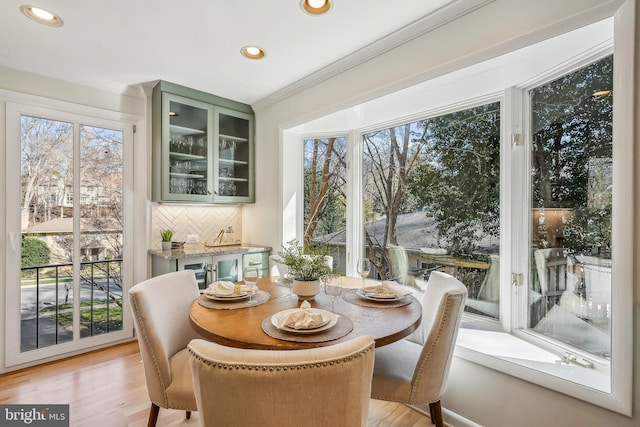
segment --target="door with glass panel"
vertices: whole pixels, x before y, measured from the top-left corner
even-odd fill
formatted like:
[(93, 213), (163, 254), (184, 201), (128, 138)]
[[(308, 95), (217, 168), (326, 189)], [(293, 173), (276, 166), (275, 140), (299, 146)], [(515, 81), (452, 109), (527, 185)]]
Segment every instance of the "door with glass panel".
[(169, 201), (212, 201), (211, 157), (210, 142), (212, 110), (212, 106), (208, 104), (164, 92), (162, 98), (163, 105), (162, 112), (162, 152), (163, 172), (162, 199)]
[(531, 171), (530, 254), (531, 276), (529, 295), (529, 328), (552, 339), (586, 353), (608, 360), (611, 354), (611, 322), (612, 246), (611, 242), (613, 149), (612, 127), (613, 103), (612, 83), (613, 79), (613, 57), (609, 56), (574, 72), (530, 90), (531, 126)]
[(253, 142), (253, 116), (248, 114), (227, 109), (216, 107), (214, 111), (214, 122), (217, 127), (217, 143), (215, 147), (216, 168), (217, 173), (214, 178), (214, 193), (216, 202), (254, 202), (254, 191), (253, 166), (254, 159)]
[(49, 356), (122, 338), (132, 331), (124, 326), (124, 309), (123, 286), (124, 280), (123, 257), (125, 245), (124, 156), (125, 140), (132, 136), (116, 123), (85, 124), (90, 122), (76, 116), (49, 117), (32, 113), (21, 113), (16, 109), (15, 114), (8, 114), (8, 120), (18, 121), (11, 126), (16, 129), (7, 148), (7, 174), (15, 174), (13, 179), (7, 179), (7, 212), (10, 243), (7, 268), (7, 360), (13, 364)]

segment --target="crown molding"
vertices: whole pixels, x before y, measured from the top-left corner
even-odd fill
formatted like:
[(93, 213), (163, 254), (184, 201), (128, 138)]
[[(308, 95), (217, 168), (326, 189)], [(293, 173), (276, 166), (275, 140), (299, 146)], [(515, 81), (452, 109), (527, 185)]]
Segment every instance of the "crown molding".
[(256, 102), (252, 106), (256, 112), (266, 108), (331, 78), (356, 66), (366, 62), (388, 51), (436, 29), (494, 1), (495, 0), (456, 0), (422, 17), (400, 29), (385, 36), (369, 44), (363, 48), (336, 61), (279, 90)]

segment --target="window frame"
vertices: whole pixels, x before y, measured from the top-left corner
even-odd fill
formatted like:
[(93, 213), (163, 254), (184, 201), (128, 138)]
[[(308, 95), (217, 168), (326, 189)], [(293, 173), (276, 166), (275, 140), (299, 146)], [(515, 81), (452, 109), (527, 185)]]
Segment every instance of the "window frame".
[[(530, 176), (514, 172), (529, 169), (530, 155), (528, 99), (525, 91), (614, 53), (614, 145), (613, 200), (614, 217), (612, 234), (614, 258), (613, 267), (616, 282), (626, 285), (612, 287), (612, 309), (611, 362), (603, 361), (593, 373), (575, 365), (563, 365), (561, 371), (525, 361), (521, 363), (510, 357), (470, 343), (459, 335), (455, 355), (464, 359), (628, 416), (631, 415), (632, 395), (633, 339), (633, 245), (627, 231), (633, 227), (633, 131), (634, 111), (632, 79), (633, 73), (633, 44), (630, 39), (634, 33), (632, 6), (623, 6), (613, 17), (614, 39), (587, 52), (515, 87), (504, 88), (502, 92), (490, 94), (365, 127), (327, 132), (305, 132), (304, 136), (285, 129), (283, 146), (304, 139), (348, 134), (347, 274), (355, 275), (354, 261), (361, 255), (362, 245), (353, 243), (362, 241), (361, 225), (362, 221), (361, 179), (363, 134), (378, 129), (438, 115), (498, 99), (501, 103), (501, 223), (500, 228), (501, 252), (501, 304), (499, 321), (465, 313), (463, 321), (479, 325), (499, 341), (506, 339), (518, 350), (534, 349), (547, 356), (557, 358), (566, 350), (581, 354), (575, 349), (522, 329), (526, 322), (530, 273), (528, 246), (529, 238)], [(605, 377), (611, 390), (605, 391), (593, 386), (602, 380), (602, 371), (610, 367), (609, 374)], [(522, 286), (512, 286), (513, 274), (521, 274)], [(575, 382), (576, 375), (585, 377), (583, 383)], [(304, 191), (300, 184), (297, 191)]]
[[(24, 352), (20, 351), (20, 340), (21, 328), (16, 328), (20, 323), (21, 305), (8, 303), (21, 300), (20, 288), (7, 284), (19, 282), (20, 270), (6, 268), (5, 276), (6, 280), (5, 329), (5, 367), (15, 369), (83, 352), (89, 349), (113, 344), (133, 338), (133, 321), (125, 295), (134, 279), (135, 268), (133, 258), (134, 251), (133, 206), (135, 202), (132, 191), (134, 176), (134, 126), (141, 124), (138, 116), (33, 96), (0, 91), (0, 95), (5, 95), (6, 141), (20, 141), (20, 116), (27, 115), (53, 120), (66, 121), (74, 124), (74, 191), (64, 196), (79, 196), (80, 166), (78, 157), (80, 142), (77, 128), (82, 125), (102, 127), (122, 131), (124, 140), (123, 153), (124, 160), (123, 167), (123, 250), (132, 256), (125, 256), (122, 261), (123, 297), (123, 321), (122, 330), (90, 337), (80, 338), (79, 328), (80, 320), (79, 306), (74, 308), (74, 329), (72, 341)], [(20, 218), (13, 212), (16, 201), (20, 204), (20, 190), (14, 186), (9, 186), (5, 195), (7, 232), (15, 240), (20, 234)], [(20, 166), (20, 146), (8, 148), (6, 152), (7, 176)], [(18, 251), (12, 251), (10, 245), (6, 255), (8, 265), (20, 265), (20, 260), (15, 258)], [(76, 296), (80, 294), (79, 281), (74, 280), (73, 291)], [(74, 221), (74, 233), (79, 235), (80, 227), (79, 221)]]

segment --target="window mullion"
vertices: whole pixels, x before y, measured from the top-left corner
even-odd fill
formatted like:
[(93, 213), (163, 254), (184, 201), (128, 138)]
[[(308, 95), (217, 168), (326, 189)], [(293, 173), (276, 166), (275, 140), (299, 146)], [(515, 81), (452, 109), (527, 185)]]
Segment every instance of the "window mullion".
[(501, 307), (501, 316), (503, 328), (508, 331), (526, 327), (528, 292), (528, 267), (525, 248), (528, 240), (528, 230), (525, 218), (528, 202), (526, 157), (528, 142), (525, 136), (525, 126), (523, 112), (523, 90), (511, 87), (505, 90), (503, 106), (502, 162), (501, 205), (502, 218), (501, 243), (501, 255), (504, 267), (501, 272), (501, 295), (503, 295)]

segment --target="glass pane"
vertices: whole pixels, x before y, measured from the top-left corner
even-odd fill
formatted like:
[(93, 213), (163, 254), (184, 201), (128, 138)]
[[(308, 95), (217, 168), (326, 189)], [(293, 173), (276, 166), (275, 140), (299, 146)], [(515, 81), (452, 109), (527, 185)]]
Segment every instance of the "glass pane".
[(240, 262), (239, 258), (232, 258), (234, 259), (220, 260), (217, 261), (217, 280), (223, 281), (238, 282), (239, 280), (239, 272), (238, 270)]
[(500, 103), (493, 103), (469, 109), (373, 132), (364, 135), (363, 168), (365, 240), (366, 253), (375, 269), (374, 278), (391, 279), (420, 290), (425, 288), (430, 272), (435, 270), (448, 272), (461, 280), (469, 290), (467, 311), (499, 318), (499, 165), (500, 143)]
[(80, 125), (80, 228), (81, 232), (80, 241), (81, 268), (80, 289), (81, 338), (122, 329), (122, 276), (121, 272), (123, 239), (123, 131)]
[(208, 190), (207, 186), (208, 150), (208, 110), (177, 102), (171, 100), (169, 115), (169, 159), (170, 169), (169, 192), (173, 194), (193, 194), (206, 195)]
[(346, 137), (309, 139), (304, 141), (304, 247), (319, 243), (327, 248), (327, 255), (332, 256), (334, 270), (346, 272), (346, 255), (345, 238), (346, 216), (346, 161), (347, 141)]
[(249, 197), (250, 161), (249, 132), (249, 120), (221, 113), (219, 115), (219, 161), (218, 194), (222, 196), (234, 196)]
[(21, 291), (21, 351), (27, 351), (73, 340), (72, 288), (73, 236), (73, 125), (70, 123), (22, 115), (21, 120), (21, 225), (22, 234)]
[(532, 179), (531, 246), (530, 327), (539, 332), (602, 357), (610, 357), (611, 263), (612, 168), (612, 85), (613, 57), (609, 57), (531, 91), (532, 127), (532, 153), (531, 175)]

